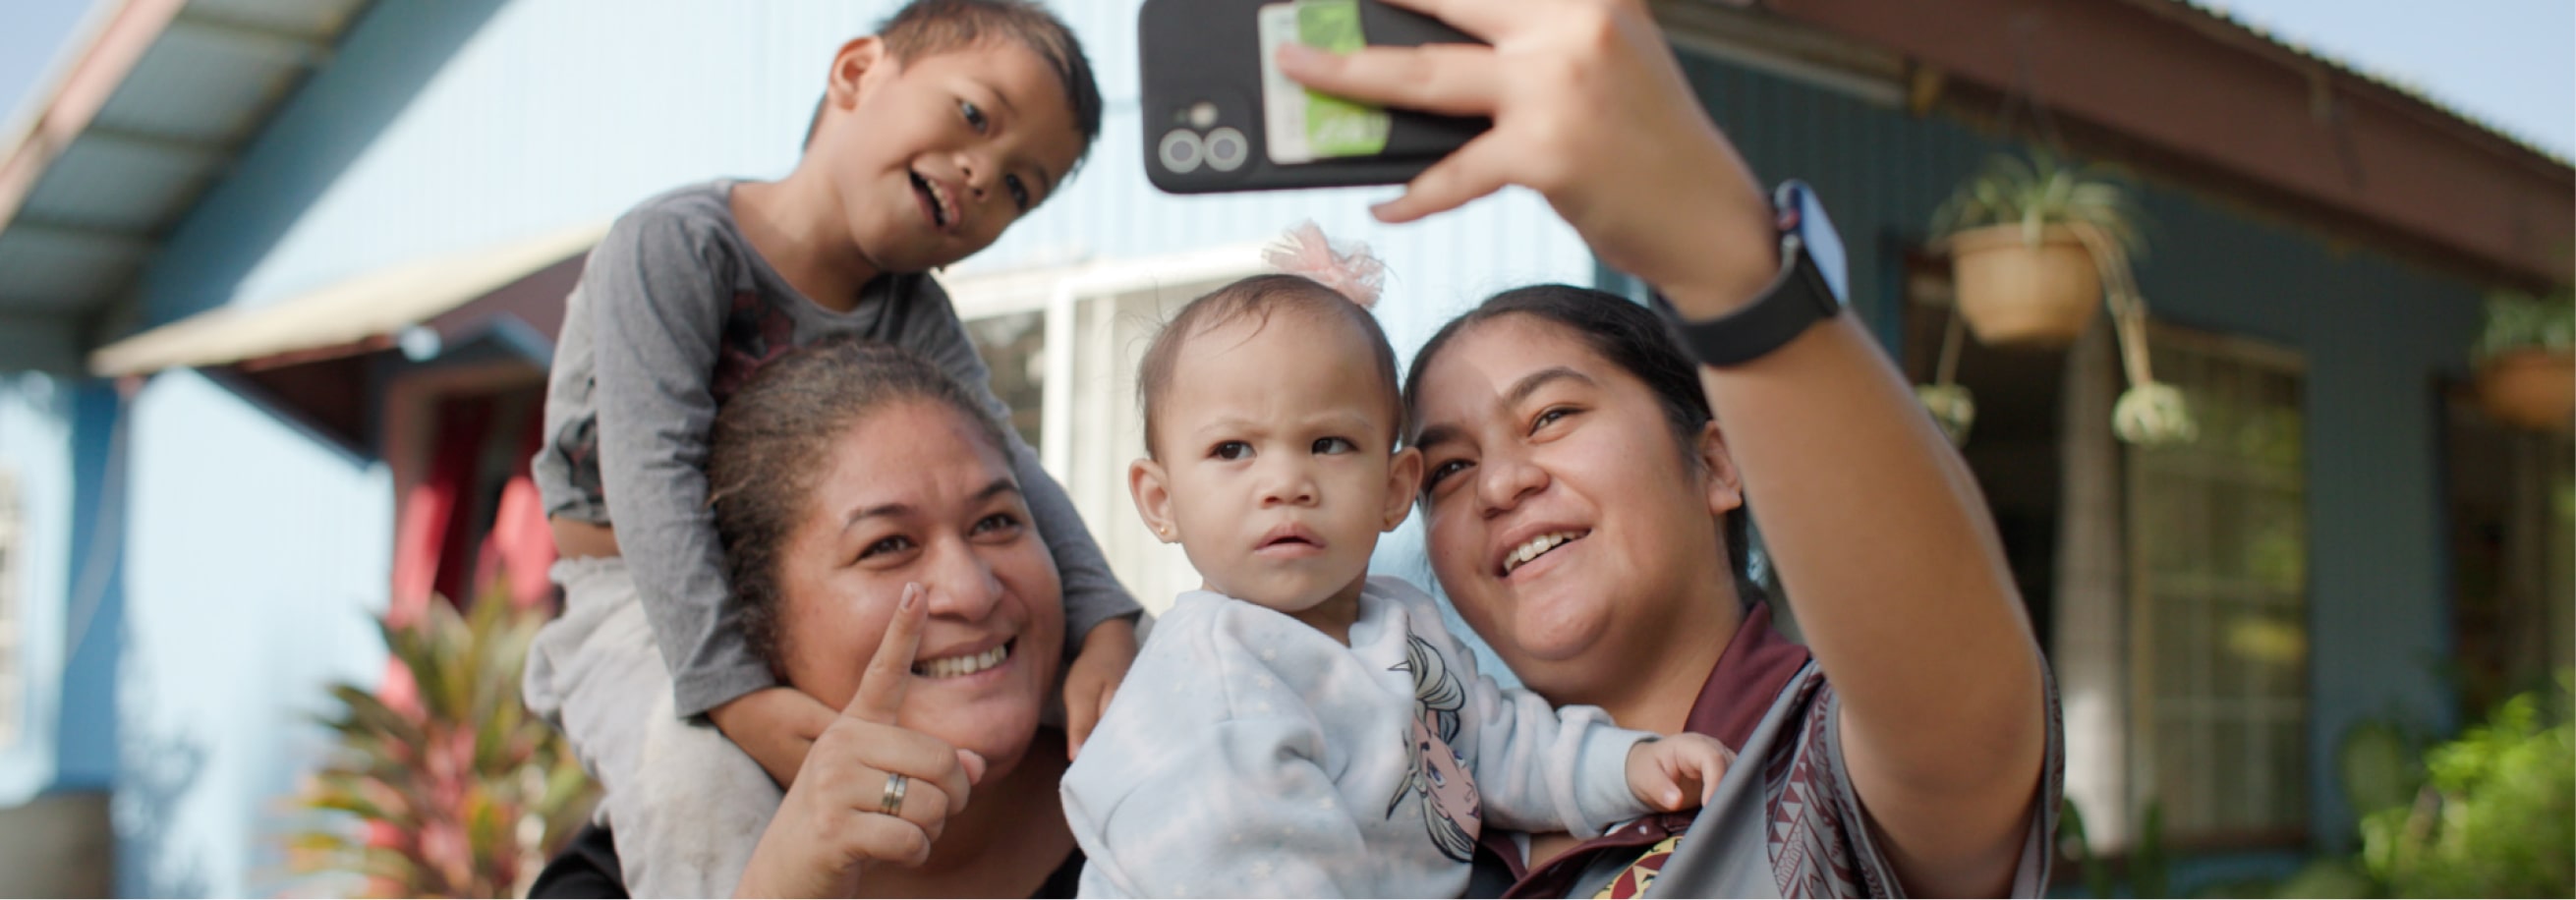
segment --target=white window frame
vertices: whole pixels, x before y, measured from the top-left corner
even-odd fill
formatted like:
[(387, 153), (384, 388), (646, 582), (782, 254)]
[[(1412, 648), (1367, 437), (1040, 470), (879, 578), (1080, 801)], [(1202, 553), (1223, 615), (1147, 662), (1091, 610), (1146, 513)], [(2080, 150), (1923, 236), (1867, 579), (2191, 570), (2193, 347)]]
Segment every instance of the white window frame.
[[(2314, 606), (2314, 523), (2308, 518), (2308, 413), (2304, 400), (2309, 376), (2304, 358), (2294, 351), (2244, 337), (2195, 331), (2159, 324), (2150, 326), (2150, 344), (2161, 349), (2186, 352), (2235, 367), (2241, 380), (2276, 375), (2295, 380), (2300, 440), (2299, 460), (2284, 473), (2258, 472), (2258, 465), (2191, 448), (2171, 452), (2130, 447), (2122, 468), (2129, 498), (2123, 524), (2129, 585), (2131, 694), (2131, 785), (2138, 808), (2161, 794), (2159, 778), (2193, 778), (2183, 787), (2203, 809), (2216, 809), (2244, 798), (2222, 796), (2219, 779), (2208, 772), (2162, 772), (2157, 763), (2161, 713), (2168, 705), (2176, 715), (2201, 717), (2189, 723), (2197, 742), (2219, 755), (2230, 749), (2211, 746), (2219, 727), (2232, 721), (2246, 734), (2289, 721), (2299, 770), (2290, 783), (2274, 783), (2265, 767), (2267, 743), (2249, 738), (2245, 757), (2224, 762), (2245, 765), (2249, 781), (2263, 785), (2262, 799), (2277, 799), (2271, 792), (2288, 791), (2298, 810), (2290, 821), (2254, 825), (2251, 832), (2178, 820), (2176, 809), (2163, 809), (2167, 837), (2184, 840), (2284, 837), (2293, 829), (2303, 838), (2313, 828), (2306, 807), (2313, 764), (2308, 727), (2313, 718), (2307, 623)], [(2231, 577), (2204, 573), (2175, 583), (2182, 592), (2196, 594), (2201, 605), (2227, 598), (2239, 604), (2294, 605), (2299, 661), (2289, 696), (2231, 696), (2186, 690), (2187, 697), (2165, 689), (2161, 680), (2202, 681), (2215, 677), (2215, 667), (2166, 672), (2159, 668), (2159, 628), (2180, 628), (2200, 638), (2192, 644), (2207, 654), (2224, 653), (2230, 636), (2218, 634), (2209, 619), (2184, 619), (2156, 599), (2154, 563), (2138, 504), (2153, 491), (2170, 489), (2151, 482), (2135, 454), (2166, 452), (2192, 454), (2158, 462), (2154, 468), (2188, 470), (2208, 481), (2237, 481), (2256, 490), (2290, 494), (2297, 503), (2302, 554), (2299, 583), (2292, 601), (2251, 573)], [(2203, 433), (2201, 441), (2223, 440), (2231, 436)], [(2201, 511), (2194, 526), (2207, 527), (2207, 511)], [(2167, 359), (2158, 359), (2160, 374), (2171, 369)], [(2194, 408), (2195, 416), (2206, 420), (2207, 409)]]

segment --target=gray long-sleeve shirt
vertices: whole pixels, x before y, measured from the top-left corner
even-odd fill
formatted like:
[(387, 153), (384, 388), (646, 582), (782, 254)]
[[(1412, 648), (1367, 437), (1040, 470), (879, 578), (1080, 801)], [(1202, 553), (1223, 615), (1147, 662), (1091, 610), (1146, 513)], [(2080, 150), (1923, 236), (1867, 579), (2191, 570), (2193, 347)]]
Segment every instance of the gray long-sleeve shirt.
[[(736, 223), (730, 207), (731, 180), (684, 187), (643, 202), (618, 220), (591, 254), (570, 298), (551, 373), (544, 420), (546, 439), (532, 467), (548, 515), (613, 526), (673, 680), (679, 714), (692, 716), (777, 682), (767, 666), (750, 651), (722, 566), (721, 550), (706, 503), (708, 436), (718, 406), (764, 362), (799, 346), (842, 334), (893, 344), (920, 353), (976, 393), (1005, 422), (1009, 409), (991, 392), (988, 373), (944, 291), (925, 274), (892, 274), (870, 281), (849, 313), (830, 311), (803, 296), (757, 254)], [(1116, 580), (1063, 490), (1040, 466), (1032, 449), (1013, 433), (1009, 453), (1032, 514), (1062, 576), (1069, 660), (1093, 625), (1140, 610)]]

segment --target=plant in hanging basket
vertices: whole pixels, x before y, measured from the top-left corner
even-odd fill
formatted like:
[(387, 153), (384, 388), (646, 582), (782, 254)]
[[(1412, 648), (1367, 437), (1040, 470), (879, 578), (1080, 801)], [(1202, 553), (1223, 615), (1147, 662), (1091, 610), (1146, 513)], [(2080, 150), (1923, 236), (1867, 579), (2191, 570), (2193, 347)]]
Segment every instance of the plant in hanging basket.
[(2127, 389), (2116, 401), (2113, 414), (2115, 435), (2125, 442), (2150, 447), (2191, 443), (2198, 436), (2197, 425), (2180, 390), (2173, 385), (2150, 382)]
[(1919, 384), (1914, 387), (1918, 398), (1954, 447), (1964, 446), (1975, 421), (1976, 411), (1973, 395), (1965, 385), (1944, 383), (1940, 384)]
[(1987, 345), (2064, 346), (2080, 336), (2101, 307), (2104, 268), (2145, 252), (2138, 224), (2143, 220), (2112, 171), (2099, 165), (2067, 166), (2046, 152), (2034, 152), (2029, 159), (2001, 154), (1957, 189), (1935, 214), (1932, 228), (1953, 257), (1958, 309), (1979, 341)]
[(2565, 431), (2576, 421), (2576, 352), (2576, 297), (2576, 293), (2565, 287), (2539, 298), (2518, 292), (2500, 291), (2488, 295), (2485, 325), (2473, 352), (2478, 361), (2476, 381), (2481, 404), (2496, 418), (2524, 428)]

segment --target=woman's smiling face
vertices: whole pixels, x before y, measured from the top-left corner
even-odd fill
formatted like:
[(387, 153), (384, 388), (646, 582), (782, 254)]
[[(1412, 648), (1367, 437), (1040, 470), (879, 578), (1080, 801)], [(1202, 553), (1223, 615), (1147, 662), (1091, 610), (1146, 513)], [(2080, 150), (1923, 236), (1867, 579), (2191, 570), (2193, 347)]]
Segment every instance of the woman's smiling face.
[(858, 419), (829, 445), (802, 515), (780, 556), (782, 666), (790, 683), (836, 709), (847, 704), (881, 641), (907, 583), (920, 583), (929, 606), (910, 683), (896, 724), (975, 750), (1003, 772), (1025, 751), (1056, 678), (1064, 629), (1058, 573), (1038, 534), (1007, 460), (962, 414), (934, 400), (895, 401)]
[(1418, 376), (1416, 396), (1423, 464), (1427, 544), (1435, 574), (1461, 614), (1528, 683), (1561, 702), (1586, 694), (1645, 656), (1679, 621), (1677, 605), (1728, 579), (1717, 514), (1740, 505), (1740, 495), (1689, 462), (1648, 386), (1586, 345), (1565, 327), (1530, 315), (1512, 314), (1468, 324)]

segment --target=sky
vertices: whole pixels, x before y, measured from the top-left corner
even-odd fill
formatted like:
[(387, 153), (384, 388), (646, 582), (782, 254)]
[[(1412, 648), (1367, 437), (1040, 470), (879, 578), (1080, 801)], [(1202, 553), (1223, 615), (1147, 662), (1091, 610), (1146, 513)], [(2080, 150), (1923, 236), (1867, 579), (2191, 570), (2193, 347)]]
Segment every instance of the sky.
[[(15, 129), (21, 114), (28, 114), (56, 73), (57, 64), (73, 55), (68, 46), (87, 12), (95, 5), (89, 0), (0, 0), (0, 129)], [(17, 134), (0, 132), (0, 141), (15, 141)]]
[[(2419, 92), (2478, 121), (2566, 159), (2576, 158), (2576, 0), (2195, 0), (2255, 26), (2277, 38)], [(11, 110), (0, 123), (14, 123), (40, 101), (91, 7), (116, 0), (0, 0), (0, 109)]]
[(2275, 38), (2428, 96), (2452, 110), (2565, 159), (2576, 158), (2576, 0), (2214, 0), (2196, 0), (2262, 30)]

